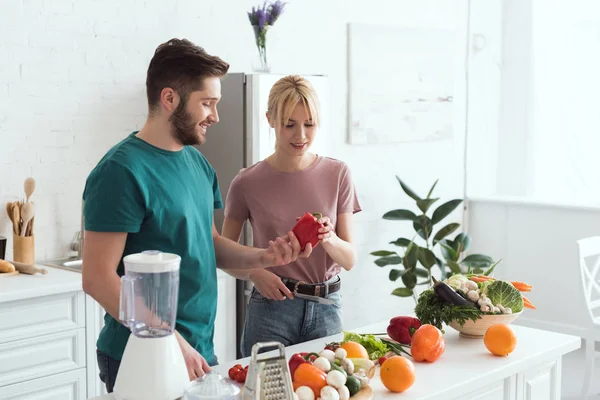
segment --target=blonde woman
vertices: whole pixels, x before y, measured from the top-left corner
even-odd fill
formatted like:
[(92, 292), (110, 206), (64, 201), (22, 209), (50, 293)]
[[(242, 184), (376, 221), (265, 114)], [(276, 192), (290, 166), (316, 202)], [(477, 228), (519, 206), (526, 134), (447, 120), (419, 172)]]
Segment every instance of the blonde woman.
[[(269, 238), (285, 235), (305, 212), (319, 212), (324, 216), (319, 220), (324, 226), (319, 233), (319, 241), (313, 249), (309, 243), (305, 251), (311, 255), (283, 266), (259, 270), (227, 270), (230, 274), (240, 279), (250, 280), (255, 284), (249, 302), (241, 347), (242, 355), (249, 356), (254, 343), (275, 340), (287, 346), (338, 333), (342, 330), (340, 280), (338, 275), (342, 269), (349, 270), (355, 265), (356, 257), (352, 242), (353, 228), (353, 214), (361, 210), (348, 166), (341, 161), (309, 152), (316, 134), (320, 119), (319, 101), (316, 93), (309, 81), (299, 76), (286, 76), (275, 83), (270, 92), (266, 117), (276, 136), (275, 152), (266, 159), (240, 171), (232, 182), (227, 197), (222, 235), (235, 241), (239, 240), (243, 224), (248, 220), (252, 226), (254, 246), (264, 247), (269, 245)], [(308, 300), (294, 296), (294, 292), (315, 296), (321, 301)]]

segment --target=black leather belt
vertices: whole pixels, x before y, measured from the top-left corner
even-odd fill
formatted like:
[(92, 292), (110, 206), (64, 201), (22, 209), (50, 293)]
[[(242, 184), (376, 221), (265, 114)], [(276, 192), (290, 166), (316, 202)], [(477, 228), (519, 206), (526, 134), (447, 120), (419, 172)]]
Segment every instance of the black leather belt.
[(330, 283), (310, 284), (286, 278), (282, 279), (285, 285), (292, 293), (296, 292), (302, 294), (320, 297), (325, 297), (329, 294), (334, 293), (340, 290), (341, 286), (341, 280), (339, 275), (336, 280)]

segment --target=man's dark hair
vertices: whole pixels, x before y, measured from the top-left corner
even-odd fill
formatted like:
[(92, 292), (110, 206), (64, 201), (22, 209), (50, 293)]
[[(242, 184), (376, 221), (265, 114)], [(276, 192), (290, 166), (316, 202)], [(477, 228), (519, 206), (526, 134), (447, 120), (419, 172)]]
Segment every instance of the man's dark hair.
[(205, 77), (222, 77), (228, 72), (229, 64), (216, 56), (209, 55), (204, 49), (185, 39), (172, 39), (158, 46), (153, 57), (150, 62), (147, 73), (146, 86), (149, 109), (151, 113), (156, 110), (160, 100), (160, 93), (164, 88), (169, 87), (176, 91), (184, 102), (192, 91), (201, 90)]

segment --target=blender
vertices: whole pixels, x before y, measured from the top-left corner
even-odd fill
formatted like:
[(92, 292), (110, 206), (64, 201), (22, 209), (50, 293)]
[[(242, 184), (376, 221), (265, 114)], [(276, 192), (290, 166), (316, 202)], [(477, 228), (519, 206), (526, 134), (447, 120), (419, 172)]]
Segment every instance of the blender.
[(122, 323), (131, 330), (124, 352), (116, 379), (113, 394), (117, 400), (174, 400), (182, 397), (189, 384), (189, 377), (181, 349), (174, 333), (178, 301), (180, 256), (158, 251), (145, 251), (124, 257), (125, 274), (121, 277), (120, 312), (119, 317)]

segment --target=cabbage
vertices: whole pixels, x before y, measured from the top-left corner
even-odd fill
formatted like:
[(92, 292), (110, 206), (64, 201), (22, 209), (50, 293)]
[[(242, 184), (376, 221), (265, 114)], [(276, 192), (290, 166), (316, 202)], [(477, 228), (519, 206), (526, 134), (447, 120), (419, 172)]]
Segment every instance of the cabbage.
[(456, 290), (460, 287), (465, 283), (467, 282), (468, 278), (462, 275), (458, 274), (452, 276), (446, 280), (446, 283), (454, 289)]
[(521, 293), (511, 284), (505, 281), (495, 280), (485, 287), (485, 293), (495, 307), (499, 304), (505, 307), (509, 307), (513, 313), (517, 313), (523, 310), (523, 299)]

